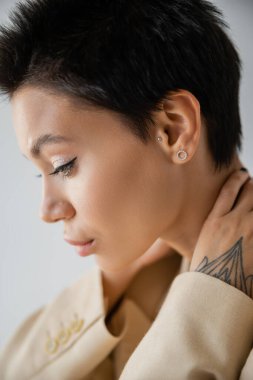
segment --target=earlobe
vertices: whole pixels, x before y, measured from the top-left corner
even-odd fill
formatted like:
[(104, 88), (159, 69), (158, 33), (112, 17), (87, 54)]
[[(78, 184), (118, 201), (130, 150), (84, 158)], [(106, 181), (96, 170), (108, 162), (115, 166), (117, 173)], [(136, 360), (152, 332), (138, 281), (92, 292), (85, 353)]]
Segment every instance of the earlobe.
[(200, 107), (199, 103), (195, 96), (186, 90), (178, 90), (178, 91), (170, 93), (163, 103), (163, 109), (162, 111), (165, 117), (163, 119), (163, 127), (161, 124), (159, 134), (163, 140), (163, 147), (170, 156), (171, 161), (174, 163), (184, 163), (189, 161), (194, 155), (199, 144), (201, 124)]
[[(181, 147), (177, 153), (177, 158), (181, 161), (183, 161), (187, 159), (188, 155), (188, 153), (182, 148)], [(158, 136), (157, 139), (160, 142), (164, 141), (163, 140), (161, 136)]]
[(185, 161), (187, 159), (188, 155), (188, 153), (183, 149), (181, 147), (177, 153), (177, 158), (182, 161)]

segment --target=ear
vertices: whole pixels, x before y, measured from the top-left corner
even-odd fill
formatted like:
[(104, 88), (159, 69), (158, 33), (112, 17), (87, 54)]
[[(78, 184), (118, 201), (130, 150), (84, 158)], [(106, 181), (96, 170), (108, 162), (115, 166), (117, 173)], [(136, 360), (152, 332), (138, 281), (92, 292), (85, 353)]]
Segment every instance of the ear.
[[(167, 97), (163, 99), (161, 109), (158, 113), (156, 121), (156, 137), (161, 136), (162, 140), (159, 144), (161, 148), (165, 151), (166, 155), (170, 158), (171, 162), (178, 164), (183, 164), (191, 160), (197, 149), (199, 143), (201, 127), (201, 121), (200, 104), (194, 95), (188, 91), (179, 89), (181, 90), (170, 92)], [(186, 150), (188, 157), (183, 161), (178, 158), (177, 154), (180, 149)]]

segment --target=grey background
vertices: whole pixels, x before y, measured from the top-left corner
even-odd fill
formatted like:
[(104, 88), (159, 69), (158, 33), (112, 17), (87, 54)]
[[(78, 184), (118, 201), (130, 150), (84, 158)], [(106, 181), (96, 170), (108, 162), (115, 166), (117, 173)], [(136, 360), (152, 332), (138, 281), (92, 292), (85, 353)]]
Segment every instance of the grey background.
[[(41, 221), (38, 216), (41, 195), (40, 180), (35, 177), (37, 170), (32, 164), (21, 156), (16, 142), (12, 124), (9, 104), (0, 102), (0, 199), (0, 239), (1, 243), (0, 252), (0, 346), (2, 346), (22, 320), (35, 309), (48, 302), (65, 287), (83, 274), (90, 267), (94, 264), (94, 257), (80, 258), (73, 249), (63, 241), (63, 225), (59, 223), (49, 225)], [(225, 18), (231, 29), (230, 33), (238, 48), (243, 62), (243, 72), (240, 103), (244, 137), (243, 146), (242, 161), (252, 172), (253, 162), (252, 146), (253, 140), (252, 94), (253, 76), (252, 72), (253, 60), (252, 40), (253, 34), (253, 0), (216, 0), (214, 1), (224, 12)], [(4, 1), (0, 0), (0, 24), (7, 19), (8, 10), (16, 2), (9, 0)]]

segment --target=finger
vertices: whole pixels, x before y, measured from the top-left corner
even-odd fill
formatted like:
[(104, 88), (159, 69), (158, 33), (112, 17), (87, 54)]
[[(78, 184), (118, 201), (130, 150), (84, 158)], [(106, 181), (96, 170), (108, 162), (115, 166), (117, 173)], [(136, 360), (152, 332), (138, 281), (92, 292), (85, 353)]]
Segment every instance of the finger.
[(249, 173), (243, 171), (237, 170), (231, 174), (223, 186), (209, 215), (208, 218), (219, 217), (223, 216), (230, 212), (241, 188), (243, 184), (247, 181), (249, 177)]
[(253, 178), (249, 178), (246, 182), (242, 187), (236, 202), (233, 208), (235, 212), (243, 213), (248, 212), (253, 210)]

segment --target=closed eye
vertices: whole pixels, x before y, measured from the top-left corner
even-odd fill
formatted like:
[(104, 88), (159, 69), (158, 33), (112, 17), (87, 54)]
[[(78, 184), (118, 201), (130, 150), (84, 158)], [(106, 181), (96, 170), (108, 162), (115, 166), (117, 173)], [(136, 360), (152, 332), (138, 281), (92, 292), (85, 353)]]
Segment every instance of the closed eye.
[[(74, 169), (74, 164), (77, 158), (76, 156), (74, 159), (73, 159), (69, 162), (65, 164), (60, 166), (54, 170), (54, 172), (48, 174), (51, 175), (57, 175), (59, 173), (63, 173), (63, 177), (69, 177), (71, 175), (72, 171), (73, 167)], [(39, 178), (43, 176), (40, 174), (35, 176)]]

